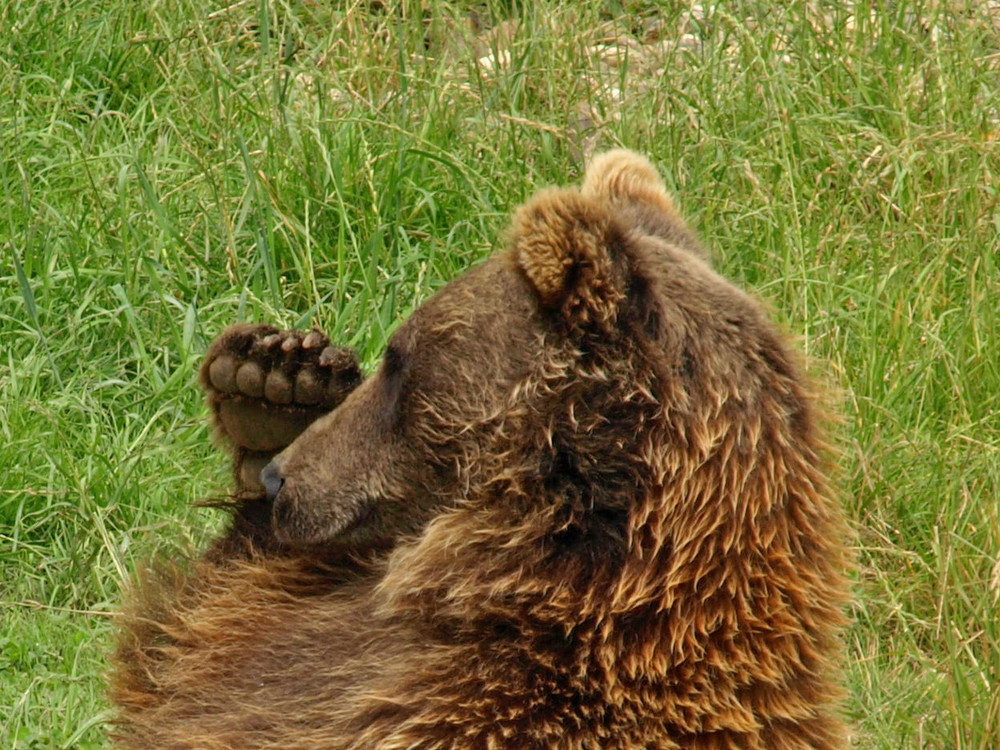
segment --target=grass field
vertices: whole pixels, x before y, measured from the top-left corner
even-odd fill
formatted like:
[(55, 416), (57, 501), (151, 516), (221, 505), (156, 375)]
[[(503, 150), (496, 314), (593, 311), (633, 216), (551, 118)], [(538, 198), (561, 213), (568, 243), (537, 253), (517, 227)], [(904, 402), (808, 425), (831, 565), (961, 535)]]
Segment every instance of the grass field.
[(478, 28), (458, 3), (237, 1), (13, 0), (0, 9), (0, 748), (106, 748), (102, 669), (123, 581), (140, 561), (156, 553), (184, 552), (203, 541), (219, 518), (191, 503), (224, 492), (227, 461), (212, 450), (194, 374), (207, 342), (226, 324), (243, 319), (325, 328), (336, 340), (356, 346), (370, 366), (392, 328), (439, 285), (498, 246), (510, 210), (538, 186), (575, 180), (591, 149), (623, 145), (649, 153), (716, 256), (719, 267), (770, 303), (832, 386), (844, 500), (858, 539), (857, 601), (847, 638), (849, 710), (861, 747), (994, 750), (1000, 746), (1000, 130), (1000, 9), (981, 1), (651, 3), (547, 0), (477, 6)]

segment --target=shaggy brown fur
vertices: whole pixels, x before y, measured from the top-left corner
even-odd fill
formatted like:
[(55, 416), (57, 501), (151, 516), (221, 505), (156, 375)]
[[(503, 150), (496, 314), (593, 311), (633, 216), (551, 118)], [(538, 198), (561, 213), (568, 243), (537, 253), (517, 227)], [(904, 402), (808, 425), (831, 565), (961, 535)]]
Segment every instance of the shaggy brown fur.
[[(602, 155), (588, 170), (582, 189), (548, 190), (531, 199), (514, 217), (508, 250), (445, 287), (396, 331), (380, 369), (281, 451), (265, 472), (270, 495), (242, 507), (224, 550), (139, 587), (121, 632), (111, 691), (119, 714), (119, 748), (381, 748), (710, 748), (787, 750), (845, 748), (845, 732), (837, 713), (837, 636), (845, 594), (841, 514), (827, 491), (812, 401), (785, 345), (756, 302), (713, 273), (647, 160), (622, 151)], [(250, 354), (223, 348), (230, 361), (205, 383), (215, 393)], [(265, 538), (262, 548), (229, 557), (243, 523)]]

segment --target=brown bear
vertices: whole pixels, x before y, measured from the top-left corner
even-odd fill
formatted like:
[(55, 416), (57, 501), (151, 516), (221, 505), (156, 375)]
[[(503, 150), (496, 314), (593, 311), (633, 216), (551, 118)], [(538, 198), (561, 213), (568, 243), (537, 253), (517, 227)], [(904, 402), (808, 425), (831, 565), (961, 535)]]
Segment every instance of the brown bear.
[(325, 337), (244, 325), (225, 332), (210, 351), (201, 375), (220, 430), (233, 446), (238, 484), (231, 529), (201, 559), (148, 578), (137, 586), (122, 624), (112, 678), (119, 748), (295, 749), (512, 748), (710, 748), (787, 750), (846, 747), (846, 730), (838, 714), (838, 635), (846, 593), (842, 515), (829, 491), (816, 407), (792, 355), (759, 304), (713, 272), (648, 160), (625, 150), (596, 157), (579, 188), (543, 190), (515, 213), (506, 250), (445, 286), (394, 332), (378, 371), (364, 381), (350, 352), (330, 347)]

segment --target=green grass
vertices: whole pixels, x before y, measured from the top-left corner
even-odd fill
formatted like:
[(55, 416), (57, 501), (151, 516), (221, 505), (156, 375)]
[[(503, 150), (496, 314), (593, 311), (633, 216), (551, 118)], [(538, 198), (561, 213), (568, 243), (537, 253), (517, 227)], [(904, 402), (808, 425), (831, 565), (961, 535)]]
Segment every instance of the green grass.
[(1000, 96), (1000, 14), (988, 2), (800, 3), (728, 3), (542, 2), (476, 6), (486, 28), (518, 16), (520, 23), (474, 40), (459, 2), (316, 3), (278, 0), (235, 3), (15, 0), (0, 7), (0, 670), (0, 747), (106, 748), (102, 672), (121, 584), (137, 563), (159, 552), (183, 553), (203, 541), (218, 519), (191, 503), (224, 491), (227, 462), (211, 448), (194, 374), (207, 342), (229, 321), (251, 319), (300, 326), (318, 324), (373, 362), (391, 329), (434, 289), (500, 244), (508, 212), (538, 186), (577, 179), (586, 148), (624, 145), (649, 153), (716, 255), (721, 269), (768, 300), (833, 387), (845, 502), (858, 539), (857, 601), (847, 639), (850, 710), (862, 747), (991, 750), (1000, 744)]

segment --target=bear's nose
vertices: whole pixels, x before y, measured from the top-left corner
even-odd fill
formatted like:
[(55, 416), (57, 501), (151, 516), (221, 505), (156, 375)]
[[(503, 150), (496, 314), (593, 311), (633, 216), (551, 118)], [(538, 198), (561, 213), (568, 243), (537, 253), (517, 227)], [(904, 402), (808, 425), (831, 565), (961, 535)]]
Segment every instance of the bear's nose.
[(276, 499), (284, 483), (284, 480), (280, 473), (278, 466), (272, 461), (265, 466), (261, 471), (260, 476), (260, 481), (265, 489), (267, 499), (272, 502)]

